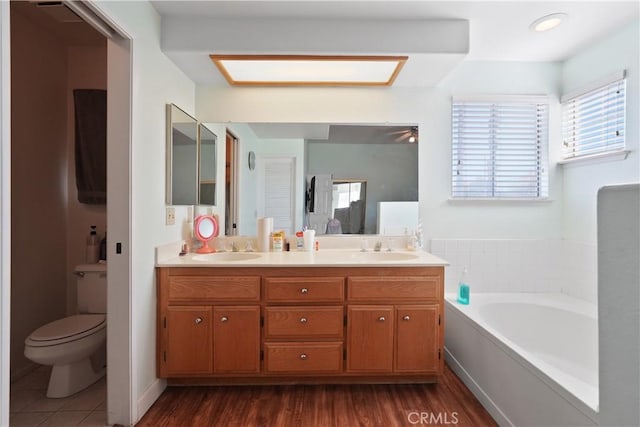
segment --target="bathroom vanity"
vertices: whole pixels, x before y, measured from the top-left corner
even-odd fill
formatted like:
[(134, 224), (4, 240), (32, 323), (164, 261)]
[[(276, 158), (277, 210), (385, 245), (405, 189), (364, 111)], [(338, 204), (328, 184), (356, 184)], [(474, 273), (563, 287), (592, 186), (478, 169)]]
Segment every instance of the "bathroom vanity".
[(356, 251), (332, 250), (313, 253), (295, 252), (273, 253), (223, 253), (178, 257), (157, 263), (157, 374), (175, 384), (410, 382), (435, 382), (443, 369), (444, 318), (443, 291), (445, 261), (425, 252), (360, 253)]

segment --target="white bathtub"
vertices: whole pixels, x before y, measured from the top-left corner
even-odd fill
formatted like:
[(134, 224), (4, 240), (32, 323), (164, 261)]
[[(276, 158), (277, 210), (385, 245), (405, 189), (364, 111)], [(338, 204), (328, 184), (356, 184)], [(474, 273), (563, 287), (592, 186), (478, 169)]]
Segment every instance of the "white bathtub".
[(467, 306), (457, 304), (454, 295), (447, 295), (446, 301), (445, 354), (451, 367), (471, 389), (500, 425), (530, 426), (598, 425), (598, 333), (596, 305), (561, 294), (535, 294), (523, 293), (503, 294), (471, 294), (471, 303)]

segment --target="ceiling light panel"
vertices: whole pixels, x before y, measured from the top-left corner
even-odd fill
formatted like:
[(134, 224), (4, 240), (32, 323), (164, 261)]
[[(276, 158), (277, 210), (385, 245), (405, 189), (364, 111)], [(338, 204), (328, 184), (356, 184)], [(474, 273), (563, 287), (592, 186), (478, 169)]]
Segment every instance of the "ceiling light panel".
[(392, 84), (407, 59), (407, 56), (330, 56), (308, 55), (210, 55), (213, 61), (229, 83), (235, 86), (388, 86)]

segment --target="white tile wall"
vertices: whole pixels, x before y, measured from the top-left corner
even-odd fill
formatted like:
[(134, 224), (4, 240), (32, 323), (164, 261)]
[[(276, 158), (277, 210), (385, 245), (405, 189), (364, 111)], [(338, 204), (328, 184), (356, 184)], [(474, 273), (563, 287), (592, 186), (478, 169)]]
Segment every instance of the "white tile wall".
[(446, 292), (456, 292), (458, 282), (464, 267), (468, 268), (468, 282), (473, 292), (562, 292), (572, 296), (595, 302), (597, 293), (596, 282), (596, 245), (557, 239), (536, 240), (432, 239), (430, 243), (430, 251), (435, 255), (443, 258), (449, 262), (450, 266), (446, 268), (445, 281)]

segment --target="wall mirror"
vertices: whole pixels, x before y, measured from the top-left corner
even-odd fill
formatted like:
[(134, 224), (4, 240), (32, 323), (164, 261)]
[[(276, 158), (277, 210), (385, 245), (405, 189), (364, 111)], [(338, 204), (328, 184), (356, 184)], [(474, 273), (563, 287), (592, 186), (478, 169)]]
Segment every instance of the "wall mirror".
[(167, 154), (166, 177), (166, 204), (171, 205), (194, 205), (198, 203), (198, 149), (197, 138), (198, 128), (196, 119), (185, 112), (174, 104), (167, 104), (167, 145), (166, 150)]
[(215, 205), (216, 203), (216, 148), (217, 137), (205, 124), (199, 123), (198, 127), (199, 143), (200, 150), (199, 153), (199, 167), (198, 204), (203, 205)]
[[(237, 195), (239, 199), (238, 234), (251, 235), (256, 233), (256, 217), (278, 215), (261, 211), (259, 200), (260, 189), (265, 187), (263, 173), (270, 170), (265, 165), (272, 157), (289, 155), (298, 159), (295, 168), (294, 199), (290, 202), (294, 209), (294, 227), (298, 229), (309, 222), (312, 216), (317, 234), (326, 234), (329, 219), (340, 219), (342, 234), (378, 234), (378, 209), (380, 202), (418, 201), (418, 127), (414, 124), (398, 125), (376, 124), (292, 123), (227, 123), (215, 125), (214, 129), (228, 129), (238, 137), (242, 163), (238, 163), (241, 185)], [(310, 215), (308, 199), (312, 177), (314, 177), (314, 215)], [(252, 150), (256, 157), (256, 170), (250, 170), (246, 164), (246, 156)], [(284, 204), (279, 202), (274, 209), (280, 209)]]

